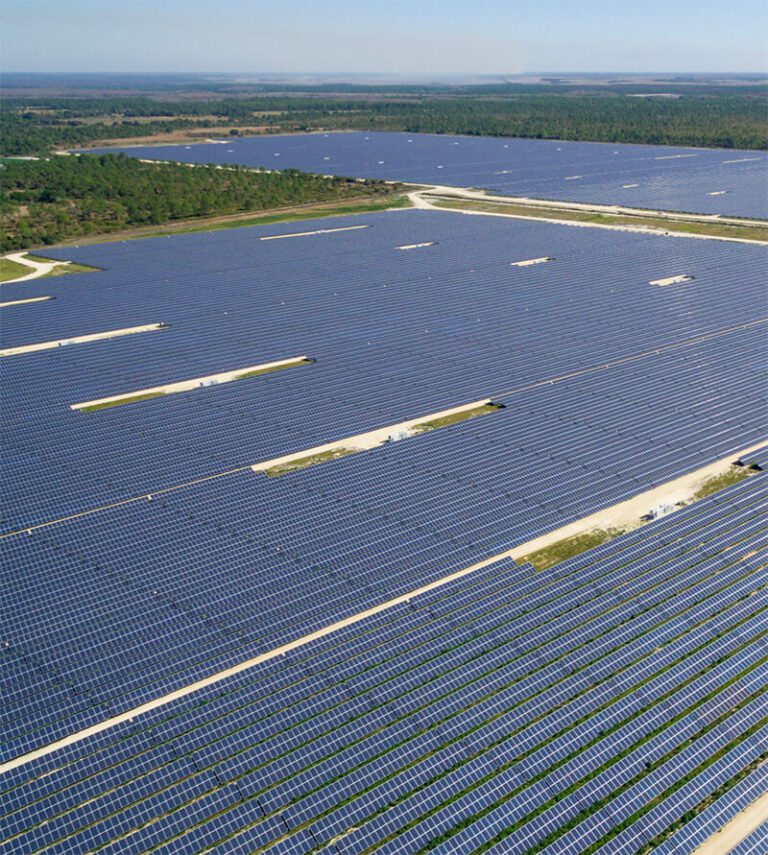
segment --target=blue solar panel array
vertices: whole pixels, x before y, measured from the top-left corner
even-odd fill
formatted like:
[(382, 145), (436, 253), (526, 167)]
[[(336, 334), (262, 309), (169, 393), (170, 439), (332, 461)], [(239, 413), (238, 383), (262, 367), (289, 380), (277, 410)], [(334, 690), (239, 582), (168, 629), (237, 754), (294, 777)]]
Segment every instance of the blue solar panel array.
[[(768, 477), (759, 473), (723, 491), (543, 572), (503, 559), (351, 626), (9, 772), (0, 781), (3, 838), (8, 852), (240, 852), (459, 853), (479, 851), (636, 853), (646, 846), (665, 853), (689, 853), (764, 791), (768, 782), (768, 579)], [(741, 844), (741, 853), (758, 852), (765, 831), (758, 830)]]
[(509, 138), (355, 132), (323, 134), (304, 134), (239, 138), (217, 143), (102, 149), (98, 151), (121, 151), (140, 158), (196, 163), (237, 164), (268, 169), (296, 168), (315, 173), (487, 189), (499, 195), (741, 217), (768, 219), (768, 152), (532, 140)]
[[(5, 758), (20, 754), (490, 556), (765, 439), (767, 357), (762, 286), (763, 247), (607, 232), (435, 212), (407, 211), (323, 222), (325, 228), (362, 223), (366, 229), (263, 242), (258, 237), (315, 228), (301, 224), (53, 251), (104, 268), (101, 272), (2, 286), (10, 298), (52, 293), (56, 300), (7, 310), (2, 331), (7, 346), (159, 321), (171, 324), (167, 330), (3, 359), (4, 530), (17, 533), (0, 541), (0, 556), (8, 570), (3, 659), (13, 686), (5, 707)], [(239, 467), (484, 397), (497, 397), (507, 407), (485, 417), (273, 480)], [(267, 376), (88, 414), (70, 411), (72, 403), (301, 354), (317, 357), (317, 363)], [(656, 289), (648, 280), (679, 270), (696, 276), (690, 285)], [(553, 263), (515, 269), (511, 261), (553, 255)], [(434, 246), (402, 253), (397, 246), (427, 241)]]

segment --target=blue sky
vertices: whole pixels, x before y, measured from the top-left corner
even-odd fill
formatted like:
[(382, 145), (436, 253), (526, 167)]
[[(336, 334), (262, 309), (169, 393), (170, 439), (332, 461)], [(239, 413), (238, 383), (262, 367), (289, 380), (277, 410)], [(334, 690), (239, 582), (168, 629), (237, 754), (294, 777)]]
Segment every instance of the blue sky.
[(768, 2), (755, 0), (1, 0), (2, 32), (0, 63), (5, 71), (81, 71), (368, 72), (398, 73), (416, 75), (594, 71), (753, 72), (767, 70)]

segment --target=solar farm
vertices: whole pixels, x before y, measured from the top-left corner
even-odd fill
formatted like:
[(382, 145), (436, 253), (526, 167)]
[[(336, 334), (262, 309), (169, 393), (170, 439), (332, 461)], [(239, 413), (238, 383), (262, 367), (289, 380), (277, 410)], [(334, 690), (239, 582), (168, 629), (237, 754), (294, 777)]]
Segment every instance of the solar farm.
[[(0, 757), (0, 852), (559, 853), (709, 853), (720, 829), (748, 812), (768, 791), (768, 352), (764, 245), (413, 208), (209, 232), (45, 250), (46, 256), (97, 270), (2, 285), (3, 498), (0, 546), (6, 581), (2, 615), (3, 741)], [(767, 217), (765, 153), (687, 150), (535, 141), (349, 133), (239, 139), (221, 144), (129, 149), (142, 158), (271, 166), (402, 181), (488, 188), (500, 194), (740, 217)], [(596, 518), (611, 536), (542, 564), (535, 557)], [(768, 824), (754, 820), (730, 851), (743, 855), (767, 851)], [(706, 490), (705, 476), (725, 479), (720, 489)]]
[(745, 151), (503, 138), (373, 132), (280, 135), (232, 139), (195, 144), (136, 146), (101, 151), (120, 151), (139, 158), (228, 166), (237, 164), (267, 169), (297, 168), (309, 172), (401, 181), (422, 184), (480, 188), (507, 196), (747, 218), (768, 219), (768, 154), (763, 151)]

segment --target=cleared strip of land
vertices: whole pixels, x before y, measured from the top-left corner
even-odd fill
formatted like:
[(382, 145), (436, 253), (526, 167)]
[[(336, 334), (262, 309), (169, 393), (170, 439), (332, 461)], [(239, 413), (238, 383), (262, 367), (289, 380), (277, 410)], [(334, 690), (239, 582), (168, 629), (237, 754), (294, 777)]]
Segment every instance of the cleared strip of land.
[(53, 298), (49, 296), (42, 296), (38, 297), (15, 300), (14, 301), (0, 302), (0, 308), (7, 308), (27, 304), (49, 301)]
[(265, 241), (301, 237), (305, 236), (318, 235), (364, 229), (370, 228), (365, 224), (359, 225), (316, 230), (294, 233), (263, 236), (258, 240)]
[(311, 364), (311, 360), (306, 355), (237, 369), (206, 376), (143, 389), (70, 405), (70, 409), (83, 412), (90, 412), (157, 397), (189, 391), (197, 388), (227, 383), (306, 364)]
[(428, 415), (405, 421), (290, 454), (258, 463), (251, 466), (252, 471), (272, 477), (321, 463), (333, 459), (378, 447), (388, 442), (404, 439), (429, 430), (437, 429), (491, 412), (500, 408), (489, 399), (485, 399)]
[(549, 262), (554, 260), (553, 257), (541, 257), (519, 261), (510, 263), (510, 266), (517, 267), (525, 267), (539, 264)]
[[(741, 456), (753, 453), (765, 447), (768, 443), (764, 441), (755, 445), (633, 497), (550, 532), (511, 550), (508, 554), (515, 560), (528, 561), (539, 567), (549, 567), (576, 554), (642, 525), (642, 517), (650, 511), (662, 507), (669, 508), (668, 513), (687, 505), (709, 494), (704, 488), (716, 479), (720, 479), (720, 487), (728, 486), (723, 477), (733, 469), (735, 473), (734, 480), (749, 476), (747, 470), (732, 466)], [(590, 534), (595, 535), (595, 542), (586, 542), (582, 549), (577, 539), (583, 537), (588, 538)], [(537, 553), (542, 557), (541, 561), (536, 560)]]
[(694, 851), (693, 855), (723, 855), (730, 852), (743, 840), (747, 837), (761, 825), (768, 820), (768, 792), (734, 817)]
[[(360, 622), (368, 618), (463, 577), (507, 557), (517, 560), (531, 552), (533, 547), (543, 539), (537, 539), (490, 557), (411, 591), (329, 625), (321, 629), (235, 665), (77, 732), (0, 765), (0, 774), (10, 771), (65, 747), (76, 743), (177, 700), (243, 672), (257, 665), (278, 657), (343, 628)], [(658, 494), (676, 490), (678, 483), (685, 479), (700, 483), (703, 473), (712, 468), (726, 467), (740, 458), (764, 446), (763, 444), (738, 451), (715, 463), (652, 490), (646, 491), (629, 500), (639, 508), (649, 507), (658, 501)], [(590, 520), (594, 517), (615, 512), (613, 507), (584, 519)], [(543, 537), (557, 537), (569, 527), (564, 527)], [(617, 508), (627, 504), (622, 502)], [(478, 406), (474, 404), (465, 407)]]
[(14, 356), (72, 345), (89, 343), (103, 340), (159, 330), (168, 329), (169, 325), (158, 323), (78, 336), (70, 338), (19, 346), (0, 350), (0, 357)]

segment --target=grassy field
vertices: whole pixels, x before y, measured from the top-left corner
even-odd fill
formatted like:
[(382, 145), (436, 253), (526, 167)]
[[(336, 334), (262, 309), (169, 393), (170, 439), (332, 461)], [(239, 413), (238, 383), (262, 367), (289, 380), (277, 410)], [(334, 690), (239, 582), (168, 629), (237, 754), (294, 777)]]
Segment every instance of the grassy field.
[(0, 283), (9, 281), (23, 276), (31, 272), (31, 268), (8, 259), (0, 258)]
[(433, 203), (439, 208), (471, 210), (481, 212), (523, 216), (534, 218), (564, 220), (598, 225), (621, 226), (659, 230), (671, 233), (699, 235), (710, 237), (725, 237), (768, 242), (768, 226), (742, 226), (703, 222), (690, 222), (667, 219), (625, 215), (610, 215), (553, 208), (546, 208), (516, 204), (496, 203), (466, 200), (437, 200)]

